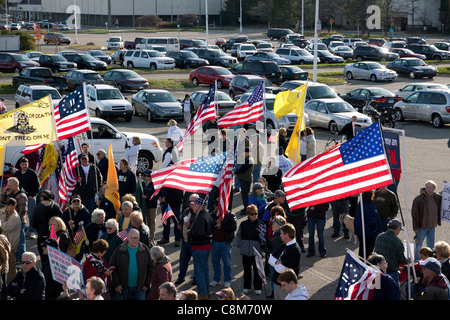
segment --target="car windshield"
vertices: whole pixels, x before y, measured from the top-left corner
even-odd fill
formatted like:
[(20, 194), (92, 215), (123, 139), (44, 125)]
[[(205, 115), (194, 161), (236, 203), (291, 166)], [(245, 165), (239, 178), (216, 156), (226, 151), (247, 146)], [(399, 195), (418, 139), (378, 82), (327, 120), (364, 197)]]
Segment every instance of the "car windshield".
[(111, 38), (110, 37), (109, 42), (120, 42), (120, 38)]
[(241, 48), (241, 50), (256, 50), (256, 48), (252, 45), (242, 45)]
[(97, 73), (85, 73), (84, 75), (84, 79), (91, 80), (99, 79), (102, 77)]
[(228, 56), (227, 55), (227, 54), (221, 50), (216, 50), (214, 53), (214, 57)]
[(133, 71), (125, 71), (127, 72), (122, 72), (123, 77), (127, 79), (140, 78), (142, 77), (137, 73)]
[(271, 48), (271, 45), (268, 43), (262, 43), (258, 45), (258, 48)]
[(272, 111), (274, 107), (274, 105), (275, 99), (271, 99), (271, 98), (269, 99), (265, 99), (266, 107), (266, 111)]
[(183, 52), (181, 53), (184, 58), (198, 58), (198, 56), (194, 53), (190, 51), (185, 51), (187, 52)]
[(28, 56), (22, 55), (13, 55), (14, 60), (17, 61), (30, 61), (32, 60), (27, 57)]
[(94, 51), (90, 51), (90, 54), (94, 56), (104, 56), (105, 54), (103, 51), (99, 50), (92, 50)]
[(99, 61), (90, 55), (84, 54), (79, 55), (81, 56), (83, 60), (88, 62), (92, 62)]
[(206, 46), (206, 42), (202, 40), (193, 40), (194, 44), (204, 46)]
[(409, 66), (425, 66), (427, 65), (423, 60), (419, 59), (415, 60), (410, 60), (408, 63)]
[(385, 89), (381, 88), (373, 88), (372, 91), (373, 95), (380, 96), (394, 96), (392, 95), (394, 94), (389, 91)]
[(163, 57), (163, 55), (158, 51), (149, 51), (147, 52), (150, 57)]
[(98, 90), (97, 91), (97, 99), (100, 100), (107, 100), (120, 99), (124, 99), (118, 89), (100, 89)]
[(175, 102), (177, 101), (175, 97), (171, 94), (166, 92), (155, 92), (153, 93), (149, 93), (149, 102), (156, 102), (154, 103), (161, 102)]
[(349, 103), (345, 102), (335, 102), (331, 103), (327, 103), (327, 106), (330, 113), (337, 113), (350, 112), (354, 112), (356, 111)]
[(312, 86), (308, 87), (308, 92), (309, 90), (312, 99), (332, 98), (336, 98), (337, 96), (336, 92), (328, 86), (323, 85), (321, 86)]
[(34, 90), (32, 99), (34, 100), (38, 100), (49, 95), (51, 95), (51, 98), (54, 99), (61, 99), (61, 96), (57, 90), (45, 89), (43, 90)]
[(294, 73), (303, 72), (304, 72), (301, 68), (294, 66), (290, 66), (288, 67), (284, 67), (282, 68), (290, 71)]
[(334, 56), (328, 51), (323, 51), (325, 50), (321, 51), (321, 53), (322, 55), (327, 57), (328, 56)]
[(228, 69), (222, 68), (219, 68), (215, 69), (215, 70), (218, 75), (232, 75), (232, 74)]
[(380, 64), (376, 63), (368, 63), (366, 64), (370, 71), (371, 70), (379, 69), (383, 68)]
[(351, 51), (353, 50), (349, 47), (345, 46), (342, 46), (337, 49), (339, 51)]

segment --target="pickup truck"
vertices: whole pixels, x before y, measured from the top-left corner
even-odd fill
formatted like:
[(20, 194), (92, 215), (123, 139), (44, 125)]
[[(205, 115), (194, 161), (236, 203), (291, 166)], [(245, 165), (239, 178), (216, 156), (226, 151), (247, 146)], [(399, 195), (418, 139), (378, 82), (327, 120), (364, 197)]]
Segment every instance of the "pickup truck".
[(141, 37), (136, 37), (134, 41), (124, 41), (124, 48), (130, 50), (130, 49), (134, 49), (136, 48), (136, 44), (140, 43), (143, 38)]
[(31, 84), (29, 85), (37, 84), (41, 84), (48, 85), (55, 88), (60, 91), (68, 90), (68, 83), (67, 79), (61, 76), (54, 76), (50, 68), (44, 67), (31, 67), (23, 70), (19, 74), (12, 77), (12, 81), (13, 87), (18, 88), (22, 84)]

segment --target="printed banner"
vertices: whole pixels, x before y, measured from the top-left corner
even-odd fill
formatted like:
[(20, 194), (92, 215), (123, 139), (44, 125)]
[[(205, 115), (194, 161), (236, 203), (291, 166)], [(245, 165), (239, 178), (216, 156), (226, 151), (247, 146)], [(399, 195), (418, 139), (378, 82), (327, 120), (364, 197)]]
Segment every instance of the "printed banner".
[(68, 288), (78, 293), (80, 297), (80, 300), (85, 300), (86, 296), (85, 288), (84, 279), (82, 272), (82, 265), (76, 260), (61, 251), (54, 248), (50, 246), (47, 246), (48, 256), (52, 274), (52, 278), (56, 281), (62, 284), (67, 284)]
[(450, 183), (445, 183), (444, 186), (442, 193), (441, 215), (441, 220), (443, 221), (450, 222)]
[(19, 108), (13, 110), (7, 113), (0, 115), (0, 146), (25, 146), (39, 144), (49, 144), (52, 142), (57, 140), (55, 127), (52, 112), (52, 105), (50, 96), (47, 96), (36, 101)]

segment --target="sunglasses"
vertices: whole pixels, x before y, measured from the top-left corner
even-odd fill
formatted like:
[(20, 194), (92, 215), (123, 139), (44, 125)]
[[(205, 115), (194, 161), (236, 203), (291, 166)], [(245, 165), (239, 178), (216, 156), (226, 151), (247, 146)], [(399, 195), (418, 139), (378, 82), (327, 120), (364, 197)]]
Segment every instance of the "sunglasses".
[(72, 203), (78, 203), (82, 201), (79, 200), (72, 200)]
[(33, 263), (33, 261), (21, 261), (21, 264), (25, 264), (28, 265)]

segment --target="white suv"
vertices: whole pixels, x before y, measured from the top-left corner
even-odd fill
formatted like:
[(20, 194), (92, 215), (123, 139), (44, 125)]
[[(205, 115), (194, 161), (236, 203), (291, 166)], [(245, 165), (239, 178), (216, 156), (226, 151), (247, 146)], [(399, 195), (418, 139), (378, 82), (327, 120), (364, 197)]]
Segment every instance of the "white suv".
[(53, 106), (56, 106), (62, 98), (58, 90), (53, 87), (45, 85), (31, 85), (23, 84), (18, 87), (15, 96), (15, 107), (18, 108), (40, 99), (48, 95), (51, 95), (52, 103)]
[(131, 122), (133, 112), (131, 104), (126, 99), (118, 89), (110, 85), (101, 84), (95, 85), (87, 85), (86, 88), (87, 101), (88, 110), (94, 113), (96, 117), (100, 118), (113, 117), (124, 117), (127, 122)]
[[(137, 173), (143, 173), (149, 169), (153, 169), (153, 164), (162, 160), (163, 151), (160, 145), (159, 139), (152, 135), (135, 132), (121, 132), (108, 122), (102, 119), (91, 117), (90, 120), (92, 131), (75, 136), (75, 139), (79, 141), (75, 145), (78, 154), (82, 153), (80, 149), (83, 142), (87, 142), (90, 146), (90, 149), (96, 151), (103, 148), (107, 153), (111, 142), (113, 153), (114, 161), (117, 162), (124, 157), (125, 151), (125, 146), (126, 140), (131, 146), (133, 136), (139, 136), (142, 142), (138, 157)], [(17, 162), (23, 155), (24, 146), (11, 146), (6, 148), (5, 161), (5, 165), (8, 167), (12, 165), (16, 166)]]
[[(278, 48), (275, 53), (276, 53), (282, 57), (290, 60), (292, 64), (301, 64), (299, 65), (308, 64), (312, 64), (314, 61), (314, 56), (308, 51), (304, 49), (294, 48)], [(317, 58), (317, 62), (319, 63), (321, 59)]]
[(107, 49), (110, 50), (117, 50), (124, 49), (124, 42), (122, 38), (123, 37), (117, 36), (112, 36), (114, 37), (110, 37), (107, 41)]
[(171, 58), (164, 56), (161, 52), (154, 50), (128, 50), (125, 52), (124, 63), (128, 68), (150, 68), (151, 70), (164, 69), (171, 69), (175, 68), (175, 60)]

